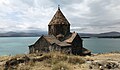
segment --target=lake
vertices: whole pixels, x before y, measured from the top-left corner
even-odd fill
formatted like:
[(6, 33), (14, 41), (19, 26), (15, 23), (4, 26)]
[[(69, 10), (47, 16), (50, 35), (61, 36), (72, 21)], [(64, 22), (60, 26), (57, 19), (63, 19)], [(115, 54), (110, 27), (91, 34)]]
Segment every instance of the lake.
[[(36, 40), (40, 37), (0, 37), (0, 55), (12, 55), (21, 54), (25, 54), (29, 52), (28, 46), (34, 43), (35, 41), (36, 43)], [(85, 38), (87, 39), (83, 39), (83, 43), (84, 47), (92, 51), (92, 53), (103, 53), (115, 51), (120, 51), (120, 39), (115, 39), (101, 38), (87, 38), (89, 39)]]

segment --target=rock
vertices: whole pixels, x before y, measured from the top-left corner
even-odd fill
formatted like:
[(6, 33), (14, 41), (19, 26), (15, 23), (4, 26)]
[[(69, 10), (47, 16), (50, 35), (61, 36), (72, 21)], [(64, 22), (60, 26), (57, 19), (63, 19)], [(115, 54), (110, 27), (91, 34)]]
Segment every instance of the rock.
[(89, 69), (93, 69), (93, 68), (90, 64)]
[(5, 70), (8, 70), (11, 66), (13, 68), (20, 63), (22, 63), (30, 61), (30, 58), (26, 56), (25, 56), (21, 58), (16, 58), (6, 61), (5, 66)]
[(102, 66), (99, 67), (100, 70), (104, 70), (104, 67)]
[(119, 64), (118, 64), (114, 62), (108, 62), (105, 64), (105, 68), (110, 69), (112, 69), (119, 68)]
[(115, 62), (110, 61), (112, 62), (108, 61), (110, 62), (106, 61), (95, 61), (91, 62), (91, 64), (89, 66), (90, 69), (101, 69), (99, 70), (108, 69), (119, 69), (119, 63)]

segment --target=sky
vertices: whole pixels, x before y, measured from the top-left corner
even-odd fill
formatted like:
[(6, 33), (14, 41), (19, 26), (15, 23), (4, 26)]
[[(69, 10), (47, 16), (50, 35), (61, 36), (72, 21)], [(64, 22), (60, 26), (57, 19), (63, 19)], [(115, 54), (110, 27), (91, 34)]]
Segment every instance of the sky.
[(105, 32), (116, 31), (120, 32), (120, 0), (0, 0), (0, 32), (19, 31), (17, 32), (24, 31), (47, 31), (48, 29), (47, 27), (50, 21), (57, 10), (58, 4), (60, 5), (61, 10), (71, 24), (71, 31), (74, 31), (82, 33), (101, 33)]

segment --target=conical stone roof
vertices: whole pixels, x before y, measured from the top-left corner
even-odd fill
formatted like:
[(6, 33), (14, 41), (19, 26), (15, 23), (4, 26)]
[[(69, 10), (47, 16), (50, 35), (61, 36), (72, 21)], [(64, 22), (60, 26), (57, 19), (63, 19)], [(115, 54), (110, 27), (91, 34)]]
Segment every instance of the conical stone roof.
[(58, 10), (57, 11), (48, 25), (56, 25), (61, 24), (66, 25), (70, 25), (70, 24), (61, 11), (59, 7), (58, 6)]

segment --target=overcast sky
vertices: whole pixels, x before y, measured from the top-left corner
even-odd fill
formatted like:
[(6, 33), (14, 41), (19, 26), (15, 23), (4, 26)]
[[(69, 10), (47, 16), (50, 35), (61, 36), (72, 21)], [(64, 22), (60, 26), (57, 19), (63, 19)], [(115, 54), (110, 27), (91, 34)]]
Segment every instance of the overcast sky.
[(55, 13), (57, 9), (57, 5), (60, 4), (62, 12), (66, 17), (70, 23), (71, 25), (71, 30), (74, 31), (84, 33), (99, 33), (112, 31), (116, 31), (120, 32), (120, 0), (0, 0), (0, 32), (15, 31), (32, 31), (36, 30), (43, 31), (47, 31), (47, 26), (49, 22)]

